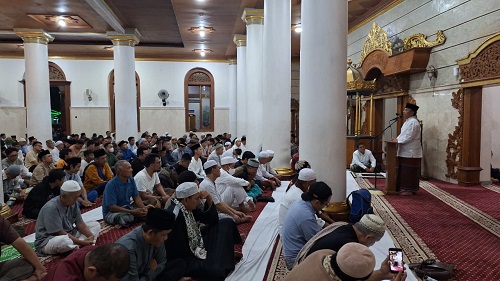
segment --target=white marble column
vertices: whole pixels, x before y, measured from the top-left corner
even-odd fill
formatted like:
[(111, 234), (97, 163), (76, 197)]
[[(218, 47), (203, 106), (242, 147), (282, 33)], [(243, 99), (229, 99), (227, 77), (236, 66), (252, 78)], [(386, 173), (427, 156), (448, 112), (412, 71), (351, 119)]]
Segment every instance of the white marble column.
[(139, 43), (140, 35), (137, 30), (126, 31), (126, 34), (111, 32), (108, 33), (108, 37), (112, 40), (114, 53), (114, 89), (116, 141), (126, 140), (131, 136), (138, 137), (137, 97), (135, 71), (135, 55), (134, 46)]
[(266, 118), (266, 124), (264, 124), (264, 119), (262, 106), (263, 102), (263, 58), (263, 39), (264, 11), (261, 9), (247, 9), (243, 11), (242, 20), (247, 24), (247, 50), (246, 59), (247, 71), (246, 75), (247, 113), (247, 130), (246, 134), (247, 138), (246, 148), (256, 154), (261, 150), (263, 137), (263, 127), (269, 125)]
[(27, 132), (28, 136), (33, 136), (45, 144), (45, 140), (52, 139), (52, 121), (51, 114), (50, 89), (48, 59), (48, 43), (54, 39), (51, 35), (42, 30), (16, 29), (16, 34), (23, 39), (24, 43), (25, 69), (26, 111), (27, 116)]
[(268, 122), (263, 126), (263, 150), (271, 149), (276, 153), (273, 162), (273, 166), (280, 167), (289, 167), (290, 159), (290, 141), (291, 119), (291, 7), (290, 0), (264, 1), (264, 8), (266, 20), (264, 27), (263, 72), (263, 111), (265, 118)]
[(237, 89), (237, 63), (235, 59), (229, 60), (229, 81), (228, 85), (229, 91), (229, 101), (230, 105), (229, 118), (229, 127), (230, 133), (234, 136), (236, 136), (237, 132)]
[(332, 201), (337, 202), (345, 200), (346, 192), (346, 171), (345, 162), (346, 132), (345, 128), (346, 112), (346, 79), (347, 43), (347, 1), (315, 0), (315, 1), (302, 1), (301, 20), (302, 27), (301, 38), (300, 77), (300, 110), (299, 114), (300, 130), (300, 159), (310, 161), (312, 168), (316, 171), (318, 180), (326, 182), (332, 189), (333, 194)]
[(240, 138), (247, 133), (248, 124), (247, 120), (247, 106), (246, 83), (247, 78), (246, 73), (246, 35), (236, 34), (233, 39), (234, 43), (236, 44), (237, 50), (237, 102), (236, 109), (237, 115), (236, 119), (237, 121), (235, 135)]

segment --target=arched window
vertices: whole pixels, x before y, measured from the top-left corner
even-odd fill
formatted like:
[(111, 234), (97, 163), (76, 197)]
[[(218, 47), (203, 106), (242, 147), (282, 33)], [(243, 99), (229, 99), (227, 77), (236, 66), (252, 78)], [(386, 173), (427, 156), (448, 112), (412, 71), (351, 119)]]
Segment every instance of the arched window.
[(193, 68), (185, 75), (185, 108), (186, 130), (189, 131), (208, 131), (212, 132), (214, 129), (214, 80), (212, 74), (204, 68)]

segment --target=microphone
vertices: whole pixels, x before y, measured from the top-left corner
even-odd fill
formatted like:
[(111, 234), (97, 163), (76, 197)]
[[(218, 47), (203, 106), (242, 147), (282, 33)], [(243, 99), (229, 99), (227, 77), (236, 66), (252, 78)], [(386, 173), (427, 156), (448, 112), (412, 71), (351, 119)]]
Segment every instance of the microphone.
[(396, 117), (390, 120), (390, 122), (395, 121), (398, 119), (402, 118), (404, 116), (400, 115), (399, 116), (396, 112)]

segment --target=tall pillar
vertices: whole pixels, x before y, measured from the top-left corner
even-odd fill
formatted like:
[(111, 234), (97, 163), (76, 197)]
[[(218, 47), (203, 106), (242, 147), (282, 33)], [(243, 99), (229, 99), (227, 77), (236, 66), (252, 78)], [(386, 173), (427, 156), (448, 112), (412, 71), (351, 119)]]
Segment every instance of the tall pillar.
[(131, 30), (124, 33), (108, 32), (108, 37), (113, 41), (114, 63), (114, 90), (116, 137), (116, 141), (126, 140), (131, 136), (137, 137), (138, 133), (137, 98), (135, 71), (135, 55), (134, 46), (139, 43), (140, 37), (140, 33), (136, 30)]
[(247, 149), (257, 154), (261, 150), (262, 146), (263, 133), (264, 121), (262, 105), (264, 101), (262, 92), (263, 88), (263, 39), (264, 11), (261, 9), (245, 9), (242, 16), (242, 20), (245, 21), (247, 28), (247, 52), (246, 57), (247, 71), (246, 75), (247, 111), (247, 141), (246, 145)]
[(344, 201), (346, 194), (346, 178), (345, 161), (346, 133), (345, 127), (346, 113), (346, 78), (345, 63), (347, 59), (347, 1), (315, 0), (315, 1), (302, 1), (301, 20), (302, 29), (301, 36), (300, 80), (300, 133), (299, 137), (300, 147), (300, 159), (309, 161), (316, 173), (318, 180), (326, 182), (332, 189), (333, 194), (332, 201)]
[(266, 23), (264, 26), (264, 41), (263, 60), (263, 112), (267, 121), (263, 127), (263, 149), (272, 149), (275, 153), (274, 161), (273, 165), (279, 167), (289, 167), (290, 159), (290, 141), (291, 119), (291, 7), (290, 0), (264, 1), (264, 8), (266, 19)]
[(232, 135), (236, 136), (237, 132), (237, 89), (237, 63), (235, 59), (229, 61), (229, 81), (228, 85), (229, 91), (229, 100), (230, 104), (229, 117), (229, 130)]
[(45, 140), (52, 139), (52, 123), (51, 114), (50, 89), (48, 59), (48, 43), (54, 39), (51, 35), (42, 30), (16, 29), (16, 34), (23, 39), (24, 45), (25, 67), (25, 76), (27, 127), (27, 132), (28, 136), (33, 136), (45, 143)]
[(236, 44), (237, 50), (237, 91), (237, 99), (236, 111), (237, 115), (236, 119), (237, 121), (235, 135), (240, 138), (247, 133), (248, 124), (247, 113), (247, 106), (246, 83), (247, 78), (246, 73), (246, 35), (236, 34), (233, 39), (234, 43)]

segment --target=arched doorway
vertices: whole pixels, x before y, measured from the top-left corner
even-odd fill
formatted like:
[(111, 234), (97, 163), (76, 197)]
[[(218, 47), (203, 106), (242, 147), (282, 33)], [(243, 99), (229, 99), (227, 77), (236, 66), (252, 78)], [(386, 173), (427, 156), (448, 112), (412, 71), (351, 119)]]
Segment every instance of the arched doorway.
[[(482, 120), (483, 108), (483, 86), (499, 85), (500, 81), (500, 65), (497, 60), (500, 54), (500, 33), (497, 33), (483, 43), (466, 57), (462, 59), (457, 60), (459, 67), (461, 89), (454, 93), (454, 102), (459, 112), (462, 127), (458, 126), (453, 135), (449, 135), (449, 140), (448, 151), (452, 151), (456, 153), (448, 153), (447, 161), (449, 174), (455, 175), (458, 180), (459, 185), (468, 186), (474, 186), (481, 184), (480, 174), (482, 169), (489, 169), (487, 160), (491, 158), (490, 151), (491, 143), (488, 150), (484, 151), (481, 150), (483, 141), (481, 137), (484, 124)], [(489, 118), (495, 118), (497, 115), (493, 115)], [(484, 160), (486, 162), (481, 165)]]
[[(114, 81), (114, 71), (113, 69), (110, 73), (109, 78), (109, 90), (110, 114), (111, 114), (110, 119), (111, 125), (110, 123), (111, 128), (110, 131), (112, 132), (116, 132), (115, 107)], [(135, 73), (136, 85), (137, 115), (137, 120), (138, 127), (137, 129), (139, 133), (140, 131), (140, 108), (141, 104), (140, 93), (140, 80), (139, 76), (136, 71)]]
[[(71, 96), (71, 89), (70, 87), (71, 81), (67, 81), (65, 74), (61, 68), (55, 62), (48, 62), (49, 72), (50, 95), (51, 105), (52, 128), (62, 133), (68, 134), (71, 133), (71, 122), (70, 116)], [(22, 82), (24, 86), (24, 105), (26, 108), (26, 88), (24, 76)]]
[(184, 83), (185, 89), (185, 117), (186, 131), (193, 131), (210, 132), (214, 131), (214, 79), (212, 75), (208, 70), (201, 68), (193, 68), (186, 74)]

